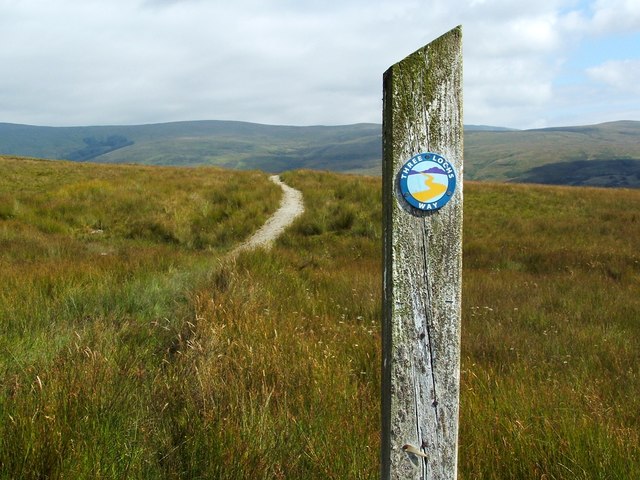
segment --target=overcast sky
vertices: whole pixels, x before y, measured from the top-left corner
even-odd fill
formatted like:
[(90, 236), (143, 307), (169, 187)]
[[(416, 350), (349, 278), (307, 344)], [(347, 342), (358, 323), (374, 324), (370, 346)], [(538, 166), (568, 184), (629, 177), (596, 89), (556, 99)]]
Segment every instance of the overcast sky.
[(0, 122), (58, 126), (156, 123), (169, 121), (211, 119), (294, 125), (333, 125), (381, 121), (382, 74), (388, 67), (458, 24), (463, 26), (464, 70), (464, 123), (527, 128), (589, 124), (622, 119), (640, 120), (640, 0), (99, 0), (0, 0)]

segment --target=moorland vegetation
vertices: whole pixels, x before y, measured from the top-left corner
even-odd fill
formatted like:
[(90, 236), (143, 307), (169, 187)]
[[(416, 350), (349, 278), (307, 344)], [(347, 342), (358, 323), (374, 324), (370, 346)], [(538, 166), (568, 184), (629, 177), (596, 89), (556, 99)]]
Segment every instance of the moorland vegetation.
[[(260, 172), (94, 165), (2, 158), (0, 168), (0, 478), (220, 478), (378, 479), (380, 426), (381, 195), (379, 178), (303, 170), (283, 173), (285, 182), (303, 192), (307, 211), (278, 240), (272, 249), (249, 251), (232, 258), (225, 253), (256, 229), (278, 205), (280, 191)], [(462, 366), (459, 471), (460, 479), (619, 479), (640, 477), (640, 351), (640, 191), (472, 183), (465, 184)]]

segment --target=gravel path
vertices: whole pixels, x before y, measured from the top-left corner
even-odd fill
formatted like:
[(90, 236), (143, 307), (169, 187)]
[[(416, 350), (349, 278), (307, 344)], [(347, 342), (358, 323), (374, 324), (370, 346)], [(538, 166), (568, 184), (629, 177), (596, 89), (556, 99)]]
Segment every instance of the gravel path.
[(301, 192), (283, 183), (278, 175), (272, 175), (270, 180), (281, 187), (284, 194), (279, 208), (255, 234), (232, 251), (232, 256), (242, 251), (262, 247), (269, 248), (278, 236), (300, 215), (304, 212), (304, 206)]

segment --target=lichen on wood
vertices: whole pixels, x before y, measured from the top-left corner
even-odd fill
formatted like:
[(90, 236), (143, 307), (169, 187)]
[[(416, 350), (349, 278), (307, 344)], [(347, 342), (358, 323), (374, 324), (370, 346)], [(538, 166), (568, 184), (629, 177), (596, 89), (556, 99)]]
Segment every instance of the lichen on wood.
[[(457, 27), (393, 66), (384, 74), (383, 151), (384, 253), (383, 385), (382, 400), (383, 433), (382, 438), (382, 479), (452, 479), (456, 477), (459, 380), (459, 363), (462, 244), (462, 30)], [(405, 204), (398, 196), (397, 175), (404, 162), (421, 152), (433, 152), (443, 156), (454, 166), (457, 178), (456, 191), (447, 205), (434, 212), (423, 212)], [(411, 453), (417, 447), (425, 456)]]

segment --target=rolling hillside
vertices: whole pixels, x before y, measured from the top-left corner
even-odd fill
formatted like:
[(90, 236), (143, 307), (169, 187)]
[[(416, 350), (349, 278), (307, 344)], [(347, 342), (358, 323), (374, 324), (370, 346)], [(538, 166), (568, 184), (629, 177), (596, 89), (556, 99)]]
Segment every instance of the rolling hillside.
[(130, 163), (179, 166), (212, 165), (236, 169), (258, 169), (270, 172), (279, 172), (290, 169), (307, 168), (347, 172), (379, 168), (381, 153), (381, 139), (380, 126), (375, 124), (362, 124), (342, 126), (314, 126), (306, 127), (261, 125), (243, 122), (217, 121), (195, 121), (133, 126), (61, 127), (54, 128), (9, 124), (0, 124), (0, 154), (109, 163)]
[(640, 122), (621, 121), (588, 126), (552, 128), (533, 130), (497, 132), (465, 131), (465, 173), (468, 179), (576, 185), (640, 187)]
[[(381, 170), (381, 126), (377, 124), (302, 127), (261, 125), (243, 122), (213, 121), (195, 121), (133, 126), (66, 127), (40, 127), (0, 123), (0, 154), (107, 163), (130, 163), (179, 166), (213, 165), (236, 169), (257, 169), (269, 172), (279, 172), (302, 168), (379, 175)], [(478, 180), (640, 188), (640, 122), (622, 121), (588, 126), (564, 127), (530, 130), (513, 130), (499, 127), (465, 126), (465, 179)]]

